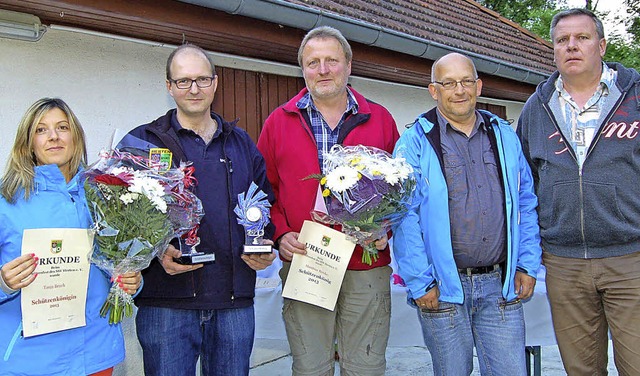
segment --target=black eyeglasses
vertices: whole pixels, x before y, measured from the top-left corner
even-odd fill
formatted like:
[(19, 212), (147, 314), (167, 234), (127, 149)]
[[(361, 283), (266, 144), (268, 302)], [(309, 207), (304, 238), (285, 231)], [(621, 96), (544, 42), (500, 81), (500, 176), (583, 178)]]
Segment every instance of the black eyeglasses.
[(175, 80), (169, 79), (169, 82), (173, 83), (179, 89), (190, 89), (195, 81), (198, 88), (203, 88), (210, 87), (215, 76), (211, 77), (202, 76), (204, 77), (199, 77), (195, 79), (184, 78)]
[(459, 83), (465, 88), (469, 88), (473, 87), (476, 83), (478, 79), (462, 79), (464, 80), (452, 81), (445, 81), (441, 82), (437, 81), (434, 81), (434, 83), (441, 85), (444, 89), (449, 90), (455, 89)]

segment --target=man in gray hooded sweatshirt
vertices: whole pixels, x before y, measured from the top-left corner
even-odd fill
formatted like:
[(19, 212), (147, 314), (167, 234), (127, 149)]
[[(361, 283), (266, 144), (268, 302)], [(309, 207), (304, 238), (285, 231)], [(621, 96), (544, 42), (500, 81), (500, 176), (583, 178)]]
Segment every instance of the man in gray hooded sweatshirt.
[(593, 13), (585, 9), (571, 9), (556, 14), (552, 20), (551, 29), (557, 71), (546, 81), (541, 83), (527, 102), (519, 119), (518, 134), (532, 171), (539, 204), (538, 210), (543, 250), (543, 262), (547, 269), (546, 282), (555, 332), (564, 366), (569, 375), (607, 375), (608, 330), (613, 341), (616, 366), (620, 375), (640, 375), (640, 139), (638, 135), (640, 119), (640, 74), (617, 63), (603, 63), (606, 46), (602, 23)]

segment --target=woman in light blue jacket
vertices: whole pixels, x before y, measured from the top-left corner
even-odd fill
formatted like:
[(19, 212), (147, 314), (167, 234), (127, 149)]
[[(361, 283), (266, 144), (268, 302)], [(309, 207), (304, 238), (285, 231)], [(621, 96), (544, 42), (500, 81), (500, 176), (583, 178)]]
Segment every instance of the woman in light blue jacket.
[[(32, 254), (20, 255), (23, 229), (46, 228), (88, 228), (91, 223), (80, 175), (81, 168), (86, 162), (86, 150), (84, 133), (77, 119), (66, 103), (59, 99), (43, 98), (32, 105), (21, 121), (1, 185), (0, 214), (0, 326), (0, 375), (111, 375), (113, 367), (124, 359), (124, 341), (120, 325), (109, 325), (107, 320), (98, 314), (110, 288), (110, 278), (92, 264), (90, 268), (86, 307), (86, 326), (25, 338), (22, 333), (21, 289), (32, 283), (38, 276), (38, 259)], [(120, 277), (122, 287), (131, 295), (139, 288), (141, 281), (140, 273), (130, 273)]]

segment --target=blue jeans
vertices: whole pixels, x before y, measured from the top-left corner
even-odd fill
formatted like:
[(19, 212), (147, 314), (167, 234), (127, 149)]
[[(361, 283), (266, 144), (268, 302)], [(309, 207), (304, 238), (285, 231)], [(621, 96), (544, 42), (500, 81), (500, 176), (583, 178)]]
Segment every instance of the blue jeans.
[(222, 375), (245, 376), (249, 374), (249, 362), (253, 345), (255, 322), (253, 306), (244, 308), (212, 310), (189, 310), (142, 306), (138, 311), (136, 318), (137, 335), (143, 350), (144, 370), (146, 376), (194, 376), (196, 372), (196, 363), (200, 356), (202, 376)]
[(438, 310), (417, 309), (425, 342), (431, 354), (435, 375), (452, 376), (470, 375), (473, 370), (473, 348), (475, 344), (481, 375), (509, 376), (526, 375), (525, 348), (525, 329), (522, 303), (518, 300), (506, 302), (501, 294), (501, 272), (499, 270), (491, 273), (468, 276), (460, 273), (464, 294), (464, 303), (460, 305), (440, 301)]

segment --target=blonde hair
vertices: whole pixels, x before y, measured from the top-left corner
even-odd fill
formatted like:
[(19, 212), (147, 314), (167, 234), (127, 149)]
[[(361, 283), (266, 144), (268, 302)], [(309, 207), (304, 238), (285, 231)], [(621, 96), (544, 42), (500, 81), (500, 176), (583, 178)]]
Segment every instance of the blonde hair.
[(85, 136), (81, 125), (75, 115), (66, 103), (58, 98), (42, 98), (29, 107), (19, 124), (14, 142), (1, 183), (2, 196), (10, 203), (16, 203), (18, 192), (23, 188), (26, 201), (34, 188), (35, 167), (37, 163), (33, 148), (33, 137), (35, 133), (35, 128), (48, 111), (57, 108), (65, 113), (71, 129), (74, 146), (73, 154), (69, 164), (70, 172), (75, 173), (81, 165), (86, 165), (87, 158)]

